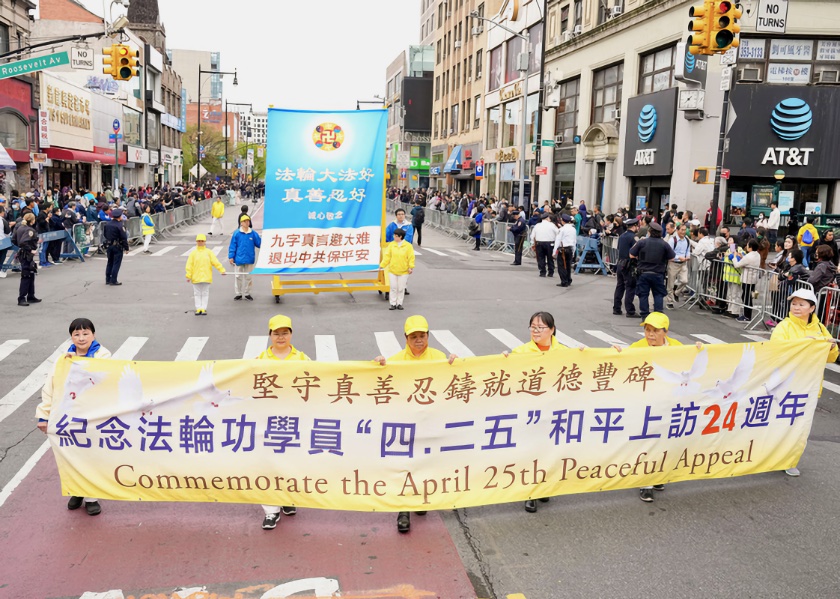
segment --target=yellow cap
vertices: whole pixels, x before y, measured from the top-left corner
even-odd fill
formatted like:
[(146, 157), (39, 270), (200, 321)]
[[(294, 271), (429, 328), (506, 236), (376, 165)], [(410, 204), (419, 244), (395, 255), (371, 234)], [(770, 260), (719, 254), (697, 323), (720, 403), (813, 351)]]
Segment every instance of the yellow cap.
[(290, 318), (284, 315), (276, 315), (270, 319), (269, 324), (269, 332), (282, 328), (288, 328), (291, 332), (292, 328), (292, 322)]
[(658, 329), (663, 329), (668, 330), (670, 322), (668, 316), (660, 312), (651, 312), (645, 319), (641, 324), (642, 327), (648, 324)]
[(414, 315), (407, 318), (405, 322), (404, 330), (406, 335), (416, 332), (429, 332), (429, 325), (426, 319), (422, 316), (418, 315)]
[(198, 234), (196, 237), (196, 241), (206, 241), (206, 235), (204, 234)]

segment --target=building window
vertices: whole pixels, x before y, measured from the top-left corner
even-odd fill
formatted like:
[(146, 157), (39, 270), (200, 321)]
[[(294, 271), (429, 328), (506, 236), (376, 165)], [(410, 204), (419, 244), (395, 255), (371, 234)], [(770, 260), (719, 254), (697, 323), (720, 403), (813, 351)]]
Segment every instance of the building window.
[(471, 81), (473, 66), (473, 57), (471, 54), (468, 58), (466, 71), (467, 81)]
[(474, 121), (473, 128), (478, 128), (480, 125), (481, 103), (481, 95), (476, 95), (474, 102)]
[(501, 147), (513, 146), (517, 144), (519, 139), (519, 127), (521, 123), (521, 117), (522, 103), (521, 98), (504, 104), (503, 109), (504, 121), (502, 125), (502, 138)]
[(639, 79), (639, 93), (642, 94), (664, 90), (674, 86), (674, 66), (676, 58), (676, 46), (671, 46), (641, 56), (641, 65)]
[(501, 87), (503, 79), (503, 47), (499, 46), (490, 52), (489, 61), (489, 82), (488, 91), (492, 91)]
[(461, 83), (461, 79), (460, 74), (461, 70), (461, 66), (460, 62), (455, 65), (453, 77), (454, 81), (454, 88), (459, 90)]
[(517, 70), (519, 55), (525, 51), (524, 43), (522, 39), (518, 37), (513, 37), (505, 43), (506, 49), (505, 84), (515, 80), (521, 76), (520, 72)]
[(528, 96), (527, 105), (527, 127), (528, 143), (536, 143), (536, 132), (539, 126), (539, 94), (532, 94)]
[(436, 64), (440, 64), (442, 56), (441, 55), (441, 40), (436, 41)]
[(447, 124), (448, 122), (448, 109), (444, 109), (442, 114), (441, 125), (441, 137), (446, 138), (448, 134)]
[(556, 112), (555, 127), (555, 135), (564, 137), (561, 145), (573, 145), (573, 138), (577, 133), (577, 125), (580, 85), (580, 77), (561, 83), (559, 94), (559, 105)]
[[(463, 66), (463, 83), (465, 87), (468, 82), (469, 73), (471, 69), (471, 62), (472, 58), (470, 55), (468, 64), (468, 59), (464, 59)], [(469, 68), (468, 65), (469, 64)]]
[(487, 190), (489, 194), (495, 195), (496, 191), (497, 175), (497, 163), (491, 163), (487, 165), (487, 171), (486, 176), (488, 185)]
[(437, 138), (439, 134), (439, 113), (435, 111), (433, 121), (433, 132), (434, 138)]
[(744, 73), (744, 79), (783, 84), (806, 84), (822, 82), (840, 83), (840, 39), (815, 40), (782, 38), (770, 39), (743, 38), (738, 50), (738, 71)]
[(560, 32), (561, 34), (569, 29), (569, 6), (567, 5), (561, 9), (561, 28)]
[(543, 24), (540, 22), (529, 29), (528, 34), (530, 45), (530, 53), (529, 74), (539, 73), (541, 66), (544, 29)]
[(621, 106), (623, 78), (623, 62), (594, 72), (592, 103), (592, 122), (596, 123), (614, 120), (614, 112)]
[(437, 76), (435, 80), (435, 100), (439, 100), (440, 96), (440, 76)]
[(451, 114), (450, 133), (453, 134), (459, 132), (459, 104), (455, 103), (451, 108)]
[(575, 0), (574, 5), (574, 22), (575, 26), (582, 26), (582, 0)]
[(488, 148), (499, 148), (499, 139), (500, 125), (501, 111), (500, 107), (497, 106), (489, 109), (487, 123), (486, 146)]
[(475, 76), (476, 80), (481, 79), (482, 75), (483, 63), (483, 50), (479, 50), (476, 52), (475, 69)]
[(6, 148), (24, 151), (29, 151), (29, 146), (28, 135), (29, 129), (27, 123), (16, 115), (17, 114), (8, 113), (0, 113), (0, 142)]

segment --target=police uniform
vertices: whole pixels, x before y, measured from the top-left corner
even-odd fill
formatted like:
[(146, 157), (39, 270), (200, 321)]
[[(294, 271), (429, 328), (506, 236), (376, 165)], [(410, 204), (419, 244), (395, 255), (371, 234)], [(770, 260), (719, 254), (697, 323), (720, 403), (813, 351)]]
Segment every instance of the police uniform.
[[(618, 262), (616, 266), (616, 286), (614, 298), (613, 314), (618, 315), (622, 314), (622, 300), (624, 305), (624, 309), (627, 317), (636, 317), (636, 312), (634, 302), (636, 283), (631, 271), (630, 249), (636, 244), (636, 233), (628, 230), (621, 234), (618, 240)], [(623, 224), (627, 227), (638, 225), (639, 218), (625, 220)]]

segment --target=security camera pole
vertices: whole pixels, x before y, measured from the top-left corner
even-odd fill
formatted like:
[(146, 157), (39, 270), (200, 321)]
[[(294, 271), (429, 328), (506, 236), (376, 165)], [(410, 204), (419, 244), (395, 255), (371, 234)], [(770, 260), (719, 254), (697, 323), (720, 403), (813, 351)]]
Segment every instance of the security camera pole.
[(498, 27), (523, 40), (525, 44), (525, 49), (518, 57), (518, 70), (523, 73), (523, 87), (521, 129), (521, 140), (519, 186), (519, 205), (528, 209), (529, 205), (525, 200), (526, 154), (528, 82), (529, 77), (530, 49), (530, 41), (529, 36), (524, 35), (515, 31), (492, 20), (479, 15), (477, 11), (471, 11), (470, 17), (488, 22), (492, 26)]

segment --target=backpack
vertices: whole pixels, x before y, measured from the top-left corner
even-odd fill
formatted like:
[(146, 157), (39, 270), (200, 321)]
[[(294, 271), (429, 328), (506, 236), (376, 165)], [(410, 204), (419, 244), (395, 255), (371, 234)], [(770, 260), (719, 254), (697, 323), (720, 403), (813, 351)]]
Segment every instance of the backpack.
[(476, 235), (480, 232), (480, 228), (479, 224), (474, 220), (476, 219), (472, 219), (470, 222), (468, 231), (471, 237)]
[(810, 245), (814, 242), (814, 238), (812, 233), (810, 229), (809, 229), (804, 232), (804, 233), (802, 237), (802, 243), (806, 245)]
[(425, 220), (425, 212), (422, 207), (418, 206), (414, 212), (413, 219), (414, 223), (419, 224), (423, 224)]

